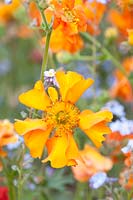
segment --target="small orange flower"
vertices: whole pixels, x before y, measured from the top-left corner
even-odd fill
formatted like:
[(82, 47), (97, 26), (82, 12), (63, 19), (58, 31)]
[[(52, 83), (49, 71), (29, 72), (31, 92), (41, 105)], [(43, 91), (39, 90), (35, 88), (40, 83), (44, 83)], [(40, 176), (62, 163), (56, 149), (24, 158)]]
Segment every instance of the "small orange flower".
[(10, 4), (1, 3), (0, 1), (0, 23), (4, 23), (4, 24), (11, 20), (13, 17), (13, 15), (16, 10), (20, 5), (20, 1), (18, 0), (12, 0), (14, 1)]
[(119, 182), (124, 188), (128, 190), (132, 189), (133, 185), (133, 173), (131, 172), (130, 174), (129, 168), (125, 168), (120, 174)]
[(123, 9), (127, 8), (125, 9), (129, 8), (127, 9), (132, 9), (133, 7), (133, 1), (131, 0), (117, 0), (117, 4)]
[(95, 35), (99, 33), (99, 23), (100, 23), (102, 18), (104, 14), (106, 9), (106, 5), (96, 1), (97, 0), (92, 0), (94, 1), (90, 2), (86, 0), (85, 0), (84, 5), (84, 11), (86, 15), (87, 19), (87, 31), (91, 34), (95, 34)]
[[(53, 29), (55, 29), (60, 25), (64, 26), (64, 30), (66, 31), (66, 34), (71, 35), (76, 34), (80, 31), (85, 31), (87, 27), (87, 19), (84, 12), (82, 5), (74, 0), (64, 0), (60, 1), (56, 0), (51, 0), (49, 6), (44, 12), (46, 16), (48, 21), (50, 22), (51, 18), (54, 17), (54, 20)], [(41, 16), (34, 2), (31, 2), (30, 5), (30, 14), (32, 18), (36, 18), (39, 25), (40, 25), (42, 20), (41, 17)]]
[(89, 181), (88, 180), (89, 178), (96, 173), (102, 171), (107, 171), (111, 169), (113, 164), (111, 160), (111, 159), (108, 158), (103, 156), (98, 152), (96, 148), (92, 147), (87, 144), (84, 149), (80, 151), (80, 153), (82, 160), (76, 160), (78, 164), (77, 166), (73, 167), (72, 166), (72, 171), (74, 175), (75, 179), (81, 182)]
[(73, 137), (74, 132), (74, 128), (79, 127), (83, 130), (94, 143), (97, 147), (101, 147), (101, 143), (104, 139), (103, 134), (109, 133), (110, 129), (106, 125), (112, 118), (112, 113), (106, 110), (104, 110), (94, 113), (90, 110), (86, 110), (82, 112), (76, 107), (75, 103), (83, 93), (93, 82), (93, 80), (89, 78), (85, 80), (81, 75), (75, 72), (70, 71), (66, 73), (62, 71), (58, 71), (55, 76), (58, 84), (58, 90), (53, 87), (47, 87), (47, 93), (41, 80), (37, 81), (33, 89), (26, 92), (20, 95), (19, 98), (20, 102), (29, 107), (44, 111), (43, 119), (32, 119), (28, 118), (24, 121), (18, 120), (15, 123), (15, 129), (20, 135), (24, 135), (25, 144), (27, 145), (30, 150), (31, 155), (35, 158), (37, 157), (41, 158), (44, 149), (45, 143), (48, 151), (48, 157), (42, 161), (44, 162), (51, 161), (52, 167), (58, 168), (66, 166), (77, 165), (76, 159), (80, 157), (78, 149)]
[(74, 0), (62, 0), (61, 3), (57, 0), (53, 0), (52, 3), (54, 6), (54, 15), (55, 21), (54, 19), (54, 24), (55, 28), (58, 24), (62, 24), (66, 30), (67, 34), (69, 35), (76, 34), (80, 31), (85, 31), (87, 27), (87, 19), (85, 15), (83, 7), (83, 2), (82, 5), (78, 3)]
[[(111, 95), (113, 98), (117, 96), (118, 97), (119, 97), (125, 101), (130, 102), (133, 100), (133, 89), (128, 79), (118, 70), (115, 71), (115, 76), (116, 80), (114, 85), (113, 86), (111, 90)], [(123, 65), (128, 75), (133, 71), (133, 58), (131, 57), (132, 58), (127, 58), (123, 61)]]
[(114, 9), (110, 10), (109, 15), (109, 20), (113, 25), (117, 27), (120, 33), (120, 36), (123, 40), (123, 36), (126, 39), (128, 35), (128, 29), (133, 29), (133, 11), (132, 11), (128, 9), (126, 9), (120, 12), (116, 10), (112, 10)]
[[(6, 156), (6, 152), (4, 151), (3, 151), (2, 147), (11, 143), (15, 143), (17, 140), (17, 138), (14, 132), (14, 128), (12, 123), (11, 123), (6, 119), (4, 120), (0, 120), (0, 156), (2, 157)], [(0, 164), (0, 170), (2, 166)]]
[[(62, 25), (58, 26), (55, 30), (52, 31), (50, 42), (50, 47), (52, 51), (52, 52), (56, 53), (63, 50), (72, 53), (76, 52), (83, 48), (83, 42), (81, 38), (78, 34), (68, 35), (64, 32), (64, 29)], [(44, 38), (43, 38), (42, 42), (46, 39)]]

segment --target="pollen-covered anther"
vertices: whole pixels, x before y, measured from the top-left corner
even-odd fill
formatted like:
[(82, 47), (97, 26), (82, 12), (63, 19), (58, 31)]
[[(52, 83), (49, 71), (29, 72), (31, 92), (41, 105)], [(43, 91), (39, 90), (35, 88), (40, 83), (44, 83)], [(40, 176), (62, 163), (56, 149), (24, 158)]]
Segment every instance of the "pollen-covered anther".
[(53, 105), (47, 109), (46, 121), (54, 126), (58, 132), (58, 133), (63, 131), (66, 132), (72, 132), (72, 130), (78, 126), (79, 118), (79, 116), (78, 118), (80, 112), (78, 108), (74, 105), (70, 103), (61, 101), (60, 101), (58, 102), (57, 102)]

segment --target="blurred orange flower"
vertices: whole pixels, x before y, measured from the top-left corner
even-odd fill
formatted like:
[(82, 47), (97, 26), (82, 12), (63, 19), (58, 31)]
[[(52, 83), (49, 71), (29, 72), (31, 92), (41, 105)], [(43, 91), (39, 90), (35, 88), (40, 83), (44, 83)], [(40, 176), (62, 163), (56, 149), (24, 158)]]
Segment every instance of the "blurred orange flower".
[(82, 160), (76, 160), (78, 164), (77, 166), (73, 167), (72, 166), (72, 171), (76, 180), (83, 182), (88, 181), (89, 178), (93, 175), (98, 172), (105, 171), (107, 171), (111, 169), (113, 165), (113, 164), (110, 158), (105, 157), (98, 152), (96, 148), (92, 147), (91, 146), (87, 144), (84, 149), (80, 151), (80, 153)]
[(41, 119), (31, 119), (29, 118), (23, 121), (19, 120), (15, 123), (15, 129), (20, 135), (24, 135), (24, 139), (26, 144), (30, 150), (32, 157), (41, 157), (42, 155), (45, 144), (46, 144), (48, 152), (48, 157), (42, 162), (51, 161), (52, 167), (58, 168), (66, 166), (77, 165), (76, 159), (80, 157), (78, 149), (73, 137), (74, 132), (74, 128), (79, 127), (87, 134), (96, 146), (100, 147), (101, 143), (104, 139), (103, 134), (107, 134), (111, 131), (106, 125), (112, 118), (112, 113), (106, 110), (104, 110), (94, 113), (92, 111), (88, 110), (81, 112), (79, 110), (75, 105), (76, 102), (83, 93), (93, 82), (93, 80), (89, 78), (85, 80), (82, 75), (75, 72), (70, 71), (66, 73), (62, 71), (58, 71), (55, 76), (59, 87), (57, 91), (54, 87), (48, 87), (46, 92), (42, 81), (37, 81), (33, 89), (26, 92), (20, 95), (19, 98), (20, 102), (29, 107), (44, 111), (44, 117)]
[(117, 4), (123, 9), (127, 8), (125, 9), (129, 8), (127, 9), (133, 9), (133, 1), (131, 0), (117, 0)]
[(27, 26), (26, 25), (23, 25), (19, 26), (19, 31), (18, 29), (16, 35), (21, 38), (26, 39), (24, 38), (29, 38), (33, 35), (33, 31)]
[[(99, 32), (98, 26), (100, 22), (106, 8), (107, 7), (103, 4), (96, 1), (91, 2), (79, 0), (62, 0), (64, 1), (51, 0), (49, 6), (45, 11), (45, 15), (49, 23), (52, 18), (53, 15), (54, 17), (53, 29), (50, 42), (50, 46), (51, 50), (55, 53), (60, 51), (63, 50), (73, 53), (83, 48), (84, 43), (79, 34), (80, 31), (84, 31), (88, 30), (91, 34), (98, 34)], [(36, 6), (35, 2), (31, 2), (30, 5), (29, 9), (29, 13), (32, 19), (36, 19), (36, 22), (39, 27), (42, 21), (40, 13)], [(43, 38), (42, 42), (45, 42), (45, 38)]]
[[(133, 89), (129, 81), (126, 76), (122, 75), (124, 74), (120, 72), (122, 71), (116, 70), (115, 73), (115, 79), (116, 79), (114, 84), (111, 90), (111, 95), (113, 98), (118, 97), (119, 97), (125, 101), (130, 102), (133, 100)], [(133, 57), (129, 57), (131, 58), (127, 58), (123, 61), (123, 65), (127, 73), (128, 76), (133, 70)]]
[[(69, 35), (64, 32), (64, 29), (62, 25), (61, 25), (56, 28), (56, 29), (52, 31), (50, 43), (50, 47), (52, 51), (52, 52), (56, 53), (63, 50), (73, 53), (78, 51), (83, 48), (84, 44), (83, 41), (79, 35), (80, 34), (77, 34)], [(43, 44), (45, 42), (45, 38), (43, 38), (42, 40)]]
[[(12, 123), (8, 122), (10, 121), (6, 119), (4, 120), (0, 120), (0, 156), (2, 157), (6, 156), (6, 152), (4, 151), (3, 151), (2, 147), (11, 143), (13, 143), (17, 142), (17, 138), (15, 134), (14, 128)], [(0, 168), (2, 167), (0, 164)]]
[(10, 4), (6, 4), (2, 2), (0, 2), (0, 23), (3, 23), (4, 24), (10, 21), (13, 17), (13, 15), (16, 10), (20, 5), (20, 1), (18, 0), (12, 0), (14, 1)]
[(36, 21), (36, 25), (39, 26), (41, 25), (42, 20), (41, 15), (35, 3), (36, 2), (31, 1), (29, 4), (29, 8), (28, 11), (29, 15), (31, 18), (31, 19)]
[[(74, 0), (64, 0), (60, 2), (56, 0), (51, 0), (50, 3), (49, 7), (45, 10), (45, 14), (48, 21), (49, 23), (53, 16), (54, 16), (53, 30), (51, 36), (50, 47), (53, 52), (58, 52), (62, 50), (65, 50), (70, 52), (73, 53), (79, 50), (83, 47), (83, 42), (81, 38), (78, 33), (80, 32), (78, 31), (86, 31), (87, 27), (87, 18), (84, 12), (83, 6), (83, 2), (82, 1), (78, 2)], [(36, 19), (37, 26), (38, 25), (40, 25), (42, 21), (40, 13), (36, 6), (35, 2), (31, 2), (30, 5), (29, 9), (29, 13), (32, 18), (32, 19)], [(41, 42), (45, 42), (45, 38), (43, 38)]]
[(130, 174), (130, 170), (127, 168), (125, 168), (120, 174), (119, 182), (124, 188), (128, 190), (132, 189), (133, 185), (133, 173), (131, 172)]
[(96, 1), (97, 0), (95, 0), (91, 2), (90, 2), (86, 0), (84, 2), (84, 11), (86, 15), (87, 19), (87, 30), (90, 34), (94, 34), (96, 35), (100, 32), (99, 27), (99, 23), (100, 23), (103, 16), (107, 7), (106, 5)]
[[(66, 34), (71, 35), (76, 34), (80, 31), (85, 31), (87, 27), (87, 20), (82, 4), (83, 6), (83, 2), (81, 5), (82, 0), (80, 3), (74, 0), (64, 0), (60, 1), (56, 0), (51, 0), (48, 7), (44, 12), (48, 21), (50, 22), (51, 18), (54, 17), (53, 28), (54, 29), (61, 25), (63, 26), (66, 33)], [(41, 15), (35, 3), (33, 2), (31, 2), (29, 6), (29, 13), (33, 20), (34, 19), (36, 18), (39, 25), (41, 24), (42, 20)]]
[(125, 40), (126, 39), (128, 35), (128, 29), (133, 29), (133, 11), (128, 9), (124, 9), (124, 10), (120, 12), (121, 11), (113, 10), (114, 9), (110, 10), (109, 15), (109, 20), (113, 25), (117, 27), (120, 33), (119, 37), (123, 39), (123, 36)]

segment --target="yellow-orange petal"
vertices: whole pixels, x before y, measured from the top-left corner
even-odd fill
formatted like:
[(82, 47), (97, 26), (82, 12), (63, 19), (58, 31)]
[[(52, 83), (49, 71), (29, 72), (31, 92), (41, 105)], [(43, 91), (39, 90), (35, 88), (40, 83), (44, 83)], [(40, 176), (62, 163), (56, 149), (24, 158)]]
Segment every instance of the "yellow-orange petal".
[(128, 32), (128, 43), (133, 46), (133, 29), (130, 29), (126, 32)]
[(89, 181), (88, 180), (89, 178), (96, 173), (100, 171), (107, 171), (111, 169), (113, 164), (110, 158), (105, 157), (99, 153), (97, 149), (87, 144), (86, 144), (84, 149), (80, 151), (80, 154), (82, 158), (82, 160), (77, 160), (78, 165), (76, 167), (72, 167), (72, 171), (76, 180), (83, 182)]
[(27, 118), (26, 120), (22, 121), (23, 120), (18, 120), (14, 123), (14, 127), (16, 131), (19, 135), (23, 135), (30, 131), (32, 131), (38, 129), (45, 131), (47, 129), (47, 125), (45, 121), (41, 119), (31, 119)]
[(52, 102), (54, 102), (58, 100), (58, 95), (57, 90), (53, 87), (49, 87), (48, 89), (48, 93), (50, 98)]
[(68, 139), (65, 133), (63, 136), (55, 136), (49, 139), (46, 144), (48, 150), (48, 154), (49, 154), (47, 158), (42, 161), (43, 162), (51, 161), (49, 162), (51, 162), (51, 166), (54, 168), (60, 168), (66, 166), (68, 161), (66, 155), (66, 150), (68, 146)]
[(14, 13), (20, 6), (21, 5), (19, 0), (13, 0), (11, 4), (5, 4), (4, 1), (0, 1), (0, 23), (1, 23), (5, 24), (13, 18)]
[(70, 10), (74, 8), (75, 0), (62, 0), (62, 7), (66, 7), (70, 9)]
[(3, 146), (8, 144), (17, 142), (18, 139), (16, 135), (11, 133), (8, 133), (4, 134), (4, 135), (0, 140), (0, 146)]
[(75, 103), (85, 91), (86, 90), (92, 85), (94, 81), (93, 80), (89, 78), (90, 79), (84, 80), (86, 79), (81, 80), (77, 83), (71, 88), (69, 89), (67, 94), (66, 95), (66, 99), (64, 100), (69, 101), (71, 101), (69, 102)]
[(34, 88), (26, 92), (21, 94), (19, 97), (19, 101), (23, 104), (29, 107), (34, 108), (40, 110), (45, 110), (47, 106), (49, 106), (51, 101), (50, 100), (44, 89), (44, 88), (43, 84), (41, 80), (40, 80), (36, 82)]
[(24, 135), (24, 139), (26, 146), (30, 149), (30, 153), (32, 157), (36, 158), (38, 158), (36, 157), (41, 158), (44, 148), (46, 142), (50, 134), (51, 130), (51, 128), (48, 129), (44, 131), (45, 130), (35, 129), (37, 130), (33, 130), (29, 132)]
[(80, 119), (79, 123), (79, 127), (83, 130), (89, 129), (96, 124), (103, 121), (110, 122), (113, 117), (112, 113), (110, 111), (106, 110), (102, 110), (98, 112), (94, 113), (92, 111), (86, 110), (82, 112), (81, 113), (79, 117)]
[(76, 159), (81, 159), (79, 151), (76, 143), (74, 139), (72, 134), (70, 132), (68, 135), (68, 140), (69, 144), (68, 142), (68, 147), (66, 151), (66, 155), (68, 160), (70, 160), (69, 164), (73, 162), (74, 160), (76, 166), (75, 158)]
[(75, 72), (69, 71), (66, 73), (63, 71), (57, 71), (56, 74), (56, 78), (59, 85), (60, 93), (63, 101), (65, 101), (66, 95), (69, 89), (78, 82), (82, 79), (82, 76), (79, 74)]
[[(69, 71), (66, 73), (62, 71), (58, 71), (56, 74), (56, 78), (59, 85), (60, 93), (63, 101), (67, 101), (67, 100), (73, 103), (75, 103), (82, 94), (93, 82), (93, 81), (94, 80), (90, 79), (85, 80), (83, 76), (75, 72)], [(81, 84), (83, 84), (83, 88), (82, 86)]]
[(111, 133), (111, 129), (108, 127), (107, 126), (105, 121), (98, 123), (93, 126), (89, 129), (88, 130), (84, 130), (84, 131), (87, 135), (92, 141), (95, 145), (95, 146), (99, 148), (100, 146), (101, 148), (102, 143), (105, 139), (105, 137), (103, 135)]

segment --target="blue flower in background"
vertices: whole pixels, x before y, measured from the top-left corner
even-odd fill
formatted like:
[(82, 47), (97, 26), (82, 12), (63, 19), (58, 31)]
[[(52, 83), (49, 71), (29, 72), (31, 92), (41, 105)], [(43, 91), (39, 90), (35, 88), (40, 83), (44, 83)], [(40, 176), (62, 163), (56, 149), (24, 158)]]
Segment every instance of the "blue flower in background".
[(106, 183), (112, 183), (117, 181), (119, 179), (115, 178), (106, 176), (108, 175), (104, 172), (99, 172), (95, 174), (90, 178), (89, 182), (89, 186), (93, 189), (97, 189), (102, 186)]
[[(97, 2), (105, 4), (109, 1), (107, 0), (97, 0)], [(89, 2), (93, 2), (93, 0), (88, 0)]]

